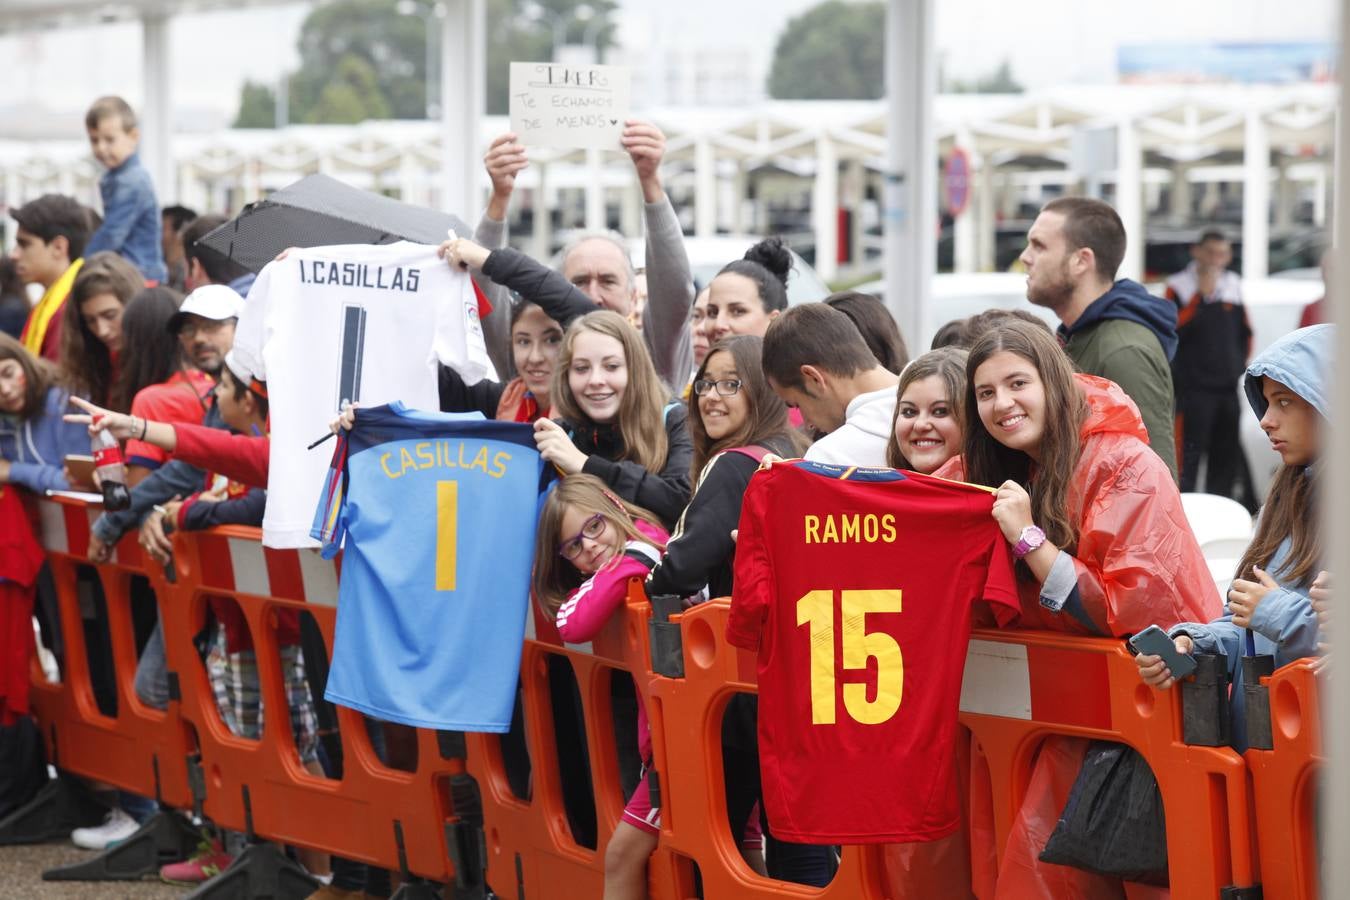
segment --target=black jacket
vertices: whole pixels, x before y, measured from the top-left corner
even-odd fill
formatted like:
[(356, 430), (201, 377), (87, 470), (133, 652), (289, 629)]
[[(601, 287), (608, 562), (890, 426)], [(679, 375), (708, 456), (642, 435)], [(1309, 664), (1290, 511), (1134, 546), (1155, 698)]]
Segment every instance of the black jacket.
[[(744, 493), (759, 464), (753, 457), (739, 452), (724, 452), (712, 458), (700, 474), (694, 495), (679, 520), (668, 544), (666, 553), (647, 579), (648, 595), (671, 594), (686, 597), (696, 594), (706, 586), (710, 597), (730, 596), (732, 590), (735, 546), (729, 533), (738, 526)], [(764, 441), (762, 446), (785, 459), (798, 455), (789, 437), (785, 436)]]
[(626, 451), (621, 434), (615, 426), (557, 420), (571, 437), (575, 446), (588, 455), (582, 471), (600, 478), (622, 498), (645, 508), (660, 517), (664, 527), (670, 528), (680, 515), (689, 499), (691, 491), (690, 469), (692, 462), (693, 447), (687, 424), (687, 409), (682, 405), (673, 405), (667, 408), (665, 419), (668, 443), (667, 459), (661, 473), (652, 473), (636, 462), (618, 459)]

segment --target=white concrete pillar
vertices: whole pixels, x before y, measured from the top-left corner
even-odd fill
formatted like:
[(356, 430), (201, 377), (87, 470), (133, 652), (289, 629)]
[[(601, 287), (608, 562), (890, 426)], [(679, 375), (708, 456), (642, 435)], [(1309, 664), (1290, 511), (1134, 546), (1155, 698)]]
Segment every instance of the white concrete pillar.
[(1328, 176), (1331, 164), (1319, 169), (1314, 182), (1313, 204), (1312, 213), (1313, 223), (1316, 227), (1323, 228), (1327, 226), (1327, 213), (1331, 192), (1329, 186), (1331, 180)]
[(974, 195), (972, 199), (977, 227), (977, 248), (976, 271), (993, 272), (996, 264), (996, 237), (997, 223), (995, 211), (994, 168), (988, 156), (982, 158), (978, 170)]
[(708, 136), (700, 135), (695, 142), (695, 237), (711, 237), (717, 234), (716, 158), (713, 146)]
[(1142, 182), (1142, 169), (1143, 157), (1139, 136), (1132, 120), (1125, 118), (1118, 123), (1117, 137), (1116, 210), (1120, 216), (1126, 232), (1127, 240), (1126, 251), (1117, 278), (1141, 279), (1144, 269), (1144, 226)]
[(885, 299), (909, 345), (913, 348), (927, 344), (927, 318), (932, 276), (936, 267), (936, 148), (933, 107), (937, 78), (935, 39), (936, 0), (887, 0), (885, 63), (887, 108), (886, 121), (887, 144), (883, 214), (884, 236), (884, 275), (888, 284)]
[(747, 202), (748, 179), (744, 161), (737, 159), (731, 183), (731, 191), (732, 199), (731, 210), (730, 229), (733, 234), (741, 234), (746, 233), (745, 213)]
[[(955, 273), (973, 273), (977, 267), (978, 224), (969, 202), (965, 211), (955, 219), (953, 226), (954, 257), (953, 261)], [(973, 176), (973, 171), (978, 164), (973, 138), (968, 129), (963, 127), (956, 130), (954, 146), (965, 153)], [(973, 190), (975, 186), (973, 182), (966, 187), (968, 191)]]
[(441, 150), (442, 160), (440, 209), (458, 215), (466, 223), (476, 222), (481, 203), (476, 190), (479, 173), (479, 127), (483, 117), (485, 89), (485, 0), (444, 0), (446, 14), (441, 20), (440, 62), (441, 84)]
[(605, 195), (605, 188), (603, 178), (603, 151), (593, 148), (586, 150), (586, 158), (587, 178), (585, 190), (585, 227), (587, 231), (602, 231), (607, 229)]
[(169, 16), (158, 13), (149, 13), (142, 17), (143, 43), (143, 79), (144, 103), (139, 115), (141, 140), (140, 151), (143, 162), (151, 176), (160, 206), (176, 202), (176, 197), (169, 195), (175, 187), (171, 142), (172, 128), (172, 101), (170, 63)]
[(1273, 225), (1276, 230), (1286, 230), (1292, 225), (1293, 213), (1297, 195), (1297, 185), (1289, 176), (1287, 164), (1281, 161), (1276, 167), (1276, 176), (1274, 196), (1274, 220)]
[(626, 184), (622, 191), (620, 205), (620, 232), (627, 237), (634, 237), (644, 234), (643, 223), (643, 200), (638, 182), (634, 178)]
[[(406, 152), (401, 155), (398, 167), (398, 179), (400, 199), (402, 202), (417, 205), (425, 205), (426, 198), (422, 196), (420, 174), (414, 153)], [(466, 224), (472, 224), (466, 220)]]
[(816, 171), (812, 195), (812, 217), (816, 248), (815, 259), (815, 269), (825, 281), (829, 282), (838, 276), (837, 252), (838, 248), (838, 232), (839, 180), (837, 150), (831, 138), (824, 132), (816, 137)]
[(536, 171), (538, 183), (535, 189), (532, 236), (534, 257), (539, 260), (547, 260), (551, 258), (552, 229), (551, 224), (551, 208), (547, 188), (547, 175), (550, 165), (546, 162), (532, 163)]
[(1270, 187), (1269, 174), (1270, 150), (1268, 130), (1260, 109), (1249, 109), (1246, 115), (1244, 149), (1243, 223), (1242, 228), (1242, 277), (1247, 278), (1264, 278), (1268, 273)]
[(1193, 200), (1193, 195), (1189, 178), (1190, 164), (1182, 162), (1178, 162), (1173, 165), (1171, 175), (1171, 185), (1169, 197), (1169, 215), (1179, 222), (1188, 222), (1190, 218), (1190, 213)]

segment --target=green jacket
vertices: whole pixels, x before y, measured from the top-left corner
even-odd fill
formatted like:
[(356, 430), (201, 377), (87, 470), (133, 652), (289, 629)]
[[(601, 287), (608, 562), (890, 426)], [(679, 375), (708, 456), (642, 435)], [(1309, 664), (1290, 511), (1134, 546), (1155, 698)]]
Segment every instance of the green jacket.
[(1065, 345), (1066, 352), (1082, 372), (1106, 378), (1118, 384), (1137, 405), (1150, 438), (1150, 446), (1167, 465), (1175, 480), (1177, 471), (1174, 431), (1174, 396), (1171, 368), (1155, 333), (1142, 324), (1125, 319), (1107, 319), (1072, 334)]

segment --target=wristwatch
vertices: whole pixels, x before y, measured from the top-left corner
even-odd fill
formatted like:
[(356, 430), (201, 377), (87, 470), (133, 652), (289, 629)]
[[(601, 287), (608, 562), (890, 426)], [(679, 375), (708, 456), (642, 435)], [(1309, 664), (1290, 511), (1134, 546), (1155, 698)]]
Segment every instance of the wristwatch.
[(1016, 558), (1021, 559), (1031, 552), (1042, 546), (1046, 539), (1045, 531), (1034, 525), (1029, 525), (1022, 530), (1012, 552)]

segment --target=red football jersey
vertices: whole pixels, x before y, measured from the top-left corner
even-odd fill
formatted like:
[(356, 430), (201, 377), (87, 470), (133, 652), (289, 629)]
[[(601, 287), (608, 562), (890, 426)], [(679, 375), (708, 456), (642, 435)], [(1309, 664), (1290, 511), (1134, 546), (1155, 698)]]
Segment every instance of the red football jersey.
[(772, 834), (781, 839), (814, 844), (930, 841), (951, 834), (959, 824), (954, 739), (973, 604), (986, 600), (1002, 625), (1018, 617), (1019, 605), (1010, 550), (991, 514), (994, 494), (982, 488), (908, 472), (843, 467), (798, 461), (756, 472), (744, 496), (735, 564), (734, 590), (727, 635), (732, 644), (758, 650), (759, 734), (763, 796)]

